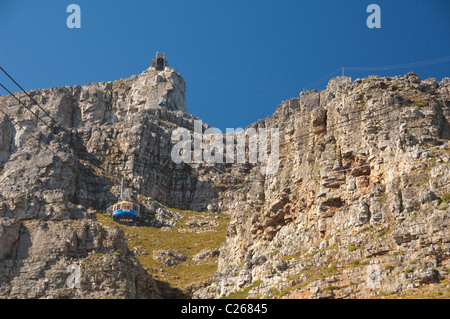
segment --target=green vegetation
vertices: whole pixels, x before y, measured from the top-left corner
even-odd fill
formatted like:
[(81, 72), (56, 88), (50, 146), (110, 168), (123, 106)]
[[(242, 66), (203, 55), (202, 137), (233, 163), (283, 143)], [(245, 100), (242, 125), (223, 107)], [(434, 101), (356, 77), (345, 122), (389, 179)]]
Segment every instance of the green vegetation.
[(375, 299), (450, 299), (450, 289), (448, 289), (449, 281), (445, 280), (439, 283), (420, 286), (417, 290), (417, 288), (407, 290), (397, 293), (380, 293), (373, 297)]
[[(205, 249), (218, 249), (225, 239), (225, 235), (229, 218), (229, 216), (221, 213), (217, 214), (205, 212), (197, 212), (188, 210), (170, 209), (182, 215), (176, 226), (172, 228), (158, 228), (147, 225), (144, 221), (140, 221), (137, 226), (128, 226), (116, 223), (110, 218), (103, 214), (97, 214), (98, 221), (106, 225), (117, 226), (124, 231), (127, 244), (130, 250), (137, 248), (143, 253), (136, 256), (144, 268), (156, 279), (170, 282), (174, 287), (183, 288), (195, 282), (201, 282), (212, 278), (217, 268), (217, 258), (206, 258), (200, 261), (193, 261), (192, 257)], [(173, 267), (166, 266), (153, 258), (153, 250), (180, 250), (184, 255), (188, 257), (188, 260)], [(186, 219), (197, 218), (201, 218), (208, 217), (219, 223), (217, 226), (210, 226), (202, 228), (203, 232), (189, 231), (184, 231), (188, 226), (185, 225)], [(122, 254), (118, 250), (116, 254)]]
[(375, 229), (372, 225), (368, 227), (366, 227), (360, 231), (362, 232), (360, 233), (369, 232), (373, 232)]
[(323, 270), (323, 272), (326, 277), (329, 276), (336, 274), (338, 272), (337, 261), (334, 261), (327, 266), (329, 267), (325, 267)]
[(306, 268), (295, 275), (287, 277), (290, 280), (295, 281), (302, 277), (302, 275), (305, 275), (307, 279), (304, 281), (291, 286), (279, 292), (272, 291), (272, 294), (277, 297), (282, 297), (298, 290), (306, 286), (312, 282), (319, 279), (323, 280), (328, 277), (339, 274), (342, 270), (337, 267), (338, 262), (335, 260), (330, 263), (319, 267), (310, 266), (310, 268)]
[(361, 260), (357, 259), (355, 260), (353, 260), (350, 266), (351, 267), (356, 267), (360, 266), (369, 265), (370, 263), (370, 261), (366, 260), (368, 261), (361, 262)]
[(443, 210), (447, 209), (448, 206), (450, 201), (450, 193), (447, 193), (441, 196), (441, 198), (442, 202), (439, 204), (438, 208), (439, 210)]
[(395, 230), (395, 225), (390, 225), (389, 227), (383, 228), (377, 231), (377, 237), (379, 238), (383, 237), (387, 235)]
[(303, 252), (298, 252), (300, 253), (297, 253), (290, 255), (283, 256), (281, 259), (287, 261), (289, 261), (293, 259), (296, 259), (302, 256), (303, 254)]
[(252, 283), (252, 284), (246, 287), (242, 290), (233, 292), (231, 293), (227, 296), (220, 298), (223, 299), (246, 299), (248, 296), (249, 291), (254, 288), (259, 286), (260, 285), (262, 281), (259, 280)]
[(330, 285), (323, 289), (324, 292), (328, 291), (332, 291), (342, 289), (339, 287)]
[(447, 193), (441, 196), (441, 200), (445, 202), (449, 202), (450, 200), (450, 193)]
[(427, 104), (423, 102), (416, 102), (412, 104), (412, 106), (416, 106), (423, 107), (427, 106)]

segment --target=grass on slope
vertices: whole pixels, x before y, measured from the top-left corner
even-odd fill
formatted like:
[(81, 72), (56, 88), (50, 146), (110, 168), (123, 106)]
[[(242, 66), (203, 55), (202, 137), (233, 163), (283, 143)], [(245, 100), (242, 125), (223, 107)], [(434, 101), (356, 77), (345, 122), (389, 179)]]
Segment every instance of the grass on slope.
[(440, 282), (427, 285), (420, 286), (417, 288), (407, 290), (397, 293), (391, 294), (385, 293), (381, 293), (373, 297), (373, 299), (450, 299), (450, 283), (448, 279)]
[[(114, 225), (119, 227), (124, 231), (128, 246), (130, 250), (139, 249), (143, 253), (136, 256), (144, 268), (156, 279), (169, 282), (174, 287), (183, 289), (190, 284), (207, 280), (212, 278), (217, 268), (217, 258), (206, 258), (200, 261), (195, 261), (191, 258), (204, 249), (217, 249), (225, 240), (225, 236), (229, 216), (221, 213), (216, 214), (205, 212), (198, 212), (186, 210), (179, 210), (171, 209), (182, 215), (176, 226), (172, 228), (156, 228), (141, 222), (136, 226), (129, 226), (118, 224), (104, 214), (97, 214), (97, 219), (102, 223), (108, 225)], [(173, 267), (166, 266), (153, 258), (153, 250), (179, 250), (189, 259)], [(217, 226), (200, 227), (197, 229), (193, 229), (185, 225), (186, 221), (196, 218), (204, 218), (218, 222)]]

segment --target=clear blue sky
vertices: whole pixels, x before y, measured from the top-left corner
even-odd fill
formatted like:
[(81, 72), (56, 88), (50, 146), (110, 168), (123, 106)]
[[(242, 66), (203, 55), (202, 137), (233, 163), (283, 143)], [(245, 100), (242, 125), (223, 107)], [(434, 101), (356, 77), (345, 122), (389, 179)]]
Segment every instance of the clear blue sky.
[[(137, 74), (148, 68), (156, 51), (165, 52), (170, 66), (176, 68), (185, 79), (187, 87), (187, 110), (212, 126), (222, 129), (243, 127), (271, 114), (282, 100), (298, 96), (302, 89), (324, 89), (329, 78), (325, 76), (342, 67), (365, 67), (403, 64), (450, 56), (450, 0), (444, 0), (314, 0), (309, 1), (295, 0), (133, 0), (126, 1), (94, 0), (0, 0), (0, 65), (12, 74), (24, 88), (29, 89), (115, 80)], [(374, 74), (382, 76), (404, 74), (414, 70), (421, 78), (450, 76), (450, 61), (438, 64), (386, 71), (352, 71), (345, 74), (356, 78)], [(371, 2), (381, 6), (381, 29), (370, 29), (366, 27), (367, 7)], [(81, 6), (81, 29), (68, 29), (66, 8), (71, 2)], [(5, 76), (0, 75), (0, 82), (6, 83)]]

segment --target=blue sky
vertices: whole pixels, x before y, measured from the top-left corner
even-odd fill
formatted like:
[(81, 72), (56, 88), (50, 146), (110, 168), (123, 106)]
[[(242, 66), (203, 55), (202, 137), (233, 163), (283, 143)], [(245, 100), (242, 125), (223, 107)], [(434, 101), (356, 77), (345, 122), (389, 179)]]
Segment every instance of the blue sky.
[[(207, 123), (221, 129), (243, 127), (272, 114), (281, 101), (298, 96), (303, 89), (323, 89), (332, 76), (340, 75), (340, 67), (372, 67), (404, 64), (450, 56), (450, 0), (341, 0), (316, 0), (312, 1), (292, 0), (131, 0), (127, 1), (95, 0), (21, 0), (0, 1), (0, 65), (12, 74), (25, 89), (44, 88), (101, 81), (111, 81), (137, 74), (148, 68), (156, 51), (165, 52), (170, 66), (176, 68), (186, 80), (187, 110)], [(403, 74), (413, 70), (422, 78), (450, 76), (450, 61), (442, 63), (401, 69), (361, 71), (345, 71), (353, 79), (373, 74), (384, 76)], [(71, 2), (81, 6), (81, 29), (70, 29), (66, 27), (67, 7)], [(381, 29), (370, 29), (366, 26), (367, 6), (373, 2), (381, 7)], [(17, 90), (0, 74), (0, 81)]]

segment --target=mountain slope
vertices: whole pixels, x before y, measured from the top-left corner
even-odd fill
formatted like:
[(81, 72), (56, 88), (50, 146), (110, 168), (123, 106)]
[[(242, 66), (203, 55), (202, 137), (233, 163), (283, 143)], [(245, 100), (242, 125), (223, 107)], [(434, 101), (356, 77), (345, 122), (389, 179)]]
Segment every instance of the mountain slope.
[[(167, 189), (190, 187), (190, 180), (183, 171), (179, 171), (180, 179), (165, 174), (175, 166), (166, 158), (168, 149), (158, 148), (159, 144), (165, 144), (170, 137), (166, 126), (175, 126), (173, 122), (188, 123), (191, 117), (185, 113), (184, 80), (175, 70), (167, 68), (161, 72), (150, 69), (129, 79), (71, 87), (63, 87), (27, 92), (57, 121), (58, 125), (48, 117), (24, 94), (15, 93), (23, 105), (11, 96), (0, 96), (0, 104), (3, 110), (1, 118), (0, 163), (0, 238), (2, 245), (0, 257), (0, 296), (14, 298), (40, 298), (44, 297), (65, 298), (164, 298), (185, 296), (165, 283), (156, 281), (144, 270), (126, 244), (123, 232), (116, 227), (111, 227), (95, 221), (95, 211), (101, 212), (117, 201), (120, 177), (130, 177), (126, 195), (136, 199), (136, 185), (142, 188), (146, 195), (154, 195), (156, 199), (164, 198), (166, 202), (179, 201), (175, 191), (166, 197)], [(68, 275), (67, 268), (74, 264), (81, 268), (81, 289), (69, 289), (67, 283)], [(163, 110), (158, 105), (161, 98), (169, 102)], [(148, 211), (143, 207), (144, 216)]]
[[(202, 212), (214, 232), (214, 214), (222, 221), (223, 213), (229, 216), (226, 238), (220, 249), (217, 272), (209, 285), (192, 293), (198, 298), (215, 298), (227, 296), (266, 297), (355, 298), (397, 293), (423, 285), (448, 280), (450, 243), (449, 218), (449, 147), (450, 79), (421, 81), (414, 73), (390, 78), (371, 77), (352, 81), (344, 76), (332, 79), (324, 92), (308, 91), (279, 105), (273, 115), (250, 126), (256, 129), (277, 127), (280, 131), (280, 154), (278, 172), (263, 176), (257, 164), (174, 163), (171, 158), (173, 130), (182, 126), (193, 133), (196, 118), (186, 112), (184, 79), (174, 70), (166, 67), (163, 72), (150, 68), (137, 76), (112, 82), (38, 90), (28, 92), (64, 129), (60, 128), (22, 93), (16, 95), (48, 124), (44, 123), (11, 96), (0, 96), (0, 105), (5, 114), (0, 115), (0, 281), (0, 296), (12, 298), (46, 297), (165, 298), (186, 296), (178, 290), (156, 280), (142, 267), (169, 260), (168, 267), (185, 267), (172, 264), (171, 260), (193, 258), (193, 253), (176, 246), (170, 251), (157, 251), (153, 244), (129, 248), (132, 230), (118, 228), (98, 215), (118, 200), (120, 177), (127, 179), (125, 195), (142, 206), (140, 236), (180, 229), (180, 209)], [(67, 288), (67, 266), (77, 264), (81, 269), (81, 289)], [(141, 252), (154, 257), (155, 261), (142, 257)], [(153, 227), (148, 233), (143, 227)]]
[[(331, 298), (367, 298), (381, 293), (391, 294), (448, 279), (450, 246), (449, 214), (449, 183), (450, 133), (448, 120), (450, 114), (449, 79), (421, 81), (414, 73), (391, 78), (370, 77), (353, 81), (342, 77), (331, 80), (326, 90), (320, 92), (312, 91), (301, 94), (299, 99), (292, 99), (279, 106), (274, 115), (256, 124), (268, 127), (281, 127), (285, 139), (280, 142), (280, 161), (278, 173), (258, 180), (243, 179), (243, 189), (228, 196), (237, 199), (228, 207), (231, 217), (226, 242), (222, 245), (218, 271), (211, 286), (196, 293), (199, 298), (225, 296), (242, 291), (249, 297)], [(238, 198), (243, 192), (247, 196)]]

